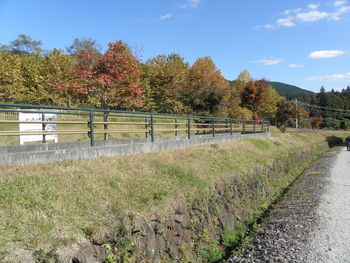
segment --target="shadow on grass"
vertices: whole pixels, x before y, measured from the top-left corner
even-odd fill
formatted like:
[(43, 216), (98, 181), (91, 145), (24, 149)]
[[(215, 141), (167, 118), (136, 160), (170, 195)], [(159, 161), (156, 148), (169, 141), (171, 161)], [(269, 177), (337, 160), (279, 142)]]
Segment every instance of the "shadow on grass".
[(347, 143), (343, 142), (343, 139), (339, 137), (333, 136), (328, 136), (326, 139), (326, 140), (330, 149), (331, 148), (338, 146), (346, 146), (346, 144)]

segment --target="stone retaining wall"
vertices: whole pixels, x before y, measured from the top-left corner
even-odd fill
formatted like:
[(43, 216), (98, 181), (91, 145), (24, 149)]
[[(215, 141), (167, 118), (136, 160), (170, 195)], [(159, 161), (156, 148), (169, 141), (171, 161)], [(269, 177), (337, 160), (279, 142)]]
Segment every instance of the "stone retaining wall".
[(147, 218), (140, 214), (130, 213), (124, 216), (119, 228), (104, 236), (92, 236), (90, 241), (86, 241), (78, 244), (69, 251), (61, 251), (59, 256), (63, 263), (82, 263), (92, 263), (111, 262), (106, 259), (111, 256), (118, 262), (152, 262), (156, 263), (169, 262), (190, 262), (194, 263), (205, 262), (215, 262), (214, 257), (218, 255), (213, 252), (224, 252), (226, 248), (221, 244), (224, 231), (234, 237), (237, 225), (254, 219), (257, 213), (268, 206), (278, 195), (280, 191), (288, 186), (297, 176), (296, 171), (301, 171), (314, 158), (311, 150), (306, 149), (296, 152), (292, 152), (275, 160), (271, 166), (262, 168), (244, 176), (232, 176), (224, 182), (217, 183), (215, 189), (205, 197), (189, 200), (181, 197), (166, 215), (155, 215)]

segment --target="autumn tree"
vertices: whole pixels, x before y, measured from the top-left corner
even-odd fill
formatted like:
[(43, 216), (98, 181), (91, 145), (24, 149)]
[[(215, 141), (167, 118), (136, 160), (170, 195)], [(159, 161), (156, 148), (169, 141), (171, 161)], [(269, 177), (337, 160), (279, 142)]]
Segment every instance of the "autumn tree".
[(258, 113), (261, 107), (263, 107), (266, 103), (268, 99), (268, 96), (269, 84), (267, 80), (261, 79), (263, 80), (258, 80), (250, 81), (246, 84), (241, 92), (241, 104), (242, 106), (247, 108), (253, 112), (253, 119), (256, 120), (259, 118)]
[(310, 121), (312, 128), (319, 128), (320, 126), (323, 122), (323, 117), (321, 116), (313, 116), (315, 117), (310, 117)]
[(66, 54), (61, 50), (55, 49), (49, 52), (48, 52), (44, 59), (43, 63), (46, 65), (43, 69), (43, 79), (47, 88), (52, 99), (51, 105), (70, 106), (75, 105), (79, 105), (79, 103), (75, 102), (68, 92), (64, 90), (60, 90), (60, 87), (73, 80), (74, 76), (74, 69), (76, 65), (76, 61), (73, 57)]
[(120, 109), (133, 109), (142, 106), (141, 96), (142, 92), (141, 77), (141, 69), (140, 62), (136, 59), (127, 45), (121, 41), (110, 43), (108, 50), (102, 55), (96, 56), (91, 49), (80, 51), (75, 54), (77, 60), (77, 64), (74, 70), (74, 79), (66, 84), (62, 85), (60, 89), (66, 91), (74, 98), (79, 99), (83, 102), (96, 107)]
[(239, 86), (243, 86), (241, 85), (249, 82), (254, 80), (253, 79), (250, 74), (248, 70), (247, 71), (246, 69), (241, 72), (240, 73), (237, 77), (235, 81), (238, 87)]
[(222, 75), (210, 57), (196, 59), (189, 72), (189, 84), (184, 90), (182, 97), (185, 104), (190, 108), (193, 113), (203, 115), (216, 114), (224, 111), (224, 99), (229, 92), (229, 84)]
[(226, 99), (225, 97), (225, 102), (226, 106), (225, 107), (227, 116), (231, 118), (242, 119), (251, 119), (253, 115), (251, 111), (248, 109), (241, 106), (241, 93), (244, 86), (247, 83), (252, 80), (250, 74), (247, 70), (243, 70), (237, 77), (236, 80), (231, 83), (229, 93), (228, 92)]
[(12, 55), (8, 52), (1, 51), (0, 54), (0, 100), (4, 102), (13, 103), (19, 102), (17, 96), (18, 90), (22, 82), (21, 67), (21, 57)]
[(278, 109), (278, 104), (283, 101), (285, 100), (285, 98), (279, 95), (276, 90), (269, 86), (267, 90), (267, 98), (264, 104), (259, 108), (258, 113), (259, 117), (263, 119), (273, 119), (275, 116)]
[(189, 66), (179, 54), (171, 54), (169, 55), (159, 55), (150, 59), (145, 63), (143, 73), (143, 78), (146, 83), (144, 93), (145, 109), (165, 113), (184, 113), (188, 111), (181, 99), (182, 92), (188, 84)]
[(282, 132), (286, 132), (285, 131), (288, 126), (296, 116), (296, 113), (295, 104), (294, 104), (289, 101), (282, 101), (277, 104), (277, 109), (275, 119), (276, 125)]

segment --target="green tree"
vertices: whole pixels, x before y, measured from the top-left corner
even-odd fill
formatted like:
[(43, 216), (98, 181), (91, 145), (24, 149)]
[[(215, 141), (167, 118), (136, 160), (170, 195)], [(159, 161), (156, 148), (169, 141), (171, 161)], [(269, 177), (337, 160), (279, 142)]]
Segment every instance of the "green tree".
[(228, 95), (230, 91), (230, 87), (228, 83), (217, 68), (213, 61), (210, 57), (198, 58), (190, 69), (189, 76), (189, 83), (182, 94), (184, 103), (190, 108), (193, 113), (203, 115), (216, 114), (224, 112), (225, 101), (224, 100)]
[(258, 113), (259, 117), (263, 119), (273, 119), (275, 116), (278, 109), (278, 104), (283, 101), (285, 100), (285, 98), (279, 95), (276, 90), (274, 90), (270, 85), (267, 90), (267, 99), (263, 105), (259, 108)]
[(79, 52), (83, 52), (90, 51), (96, 56), (101, 54), (101, 46), (97, 44), (96, 40), (94, 40), (90, 38), (86, 38), (78, 39), (80, 38), (75, 38), (73, 41), (72, 45), (71, 45), (65, 48), (68, 54), (73, 55), (77, 54)]
[(0, 100), (4, 102), (12, 103), (19, 102), (17, 98), (18, 92), (21, 88), (22, 81), (21, 68), (21, 57), (12, 55), (10, 52), (0, 51)]
[(148, 60), (145, 64), (143, 70), (143, 78), (146, 83), (147, 81), (147, 87), (144, 94), (145, 109), (165, 113), (184, 113), (188, 111), (181, 99), (181, 95), (183, 91), (188, 84), (189, 66), (180, 55), (174, 53), (169, 55), (159, 55)]
[(43, 76), (46, 87), (53, 99), (52, 104), (57, 105), (66, 106), (79, 105), (79, 102), (75, 100), (63, 89), (61, 89), (66, 83), (71, 81), (74, 77), (74, 69), (76, 65), (76, 60), (71, 56), (67, 55), (61, 50), (54, 49), (47, 54), (44, 59), (45, 66), (43, 70)]
[(21, 55), (21, 77), (22, 83), (15, 89), (18, 89), (16, 97), (21, 103), (32, 104), (55, 105), (55, 96), (53, 96), (54, 90), (50, 88), (46, 81), (45, 74), (45, 67), (47, 66), (45, 63), (45, 58), (38, 53), (32, 54), (25, 54)]
[(277, 128), (278, 127), (284, 133), (288, 125), (292, 122), (296, 115), (296, 111), (295, 106), (294, 104), (288, 101), (282, 101), (278, 103), (277, 107), (278, 107), (275, 118)]
[(43, 42), (34, 40), (29, 36), (24, 34), (20, 34), (16, 39), (10, 42), (9, 46), (7, 46), (7, 49), (12, 52), (18, 54), (25, 53), (30, 54), (42, 51), (41, 47)]

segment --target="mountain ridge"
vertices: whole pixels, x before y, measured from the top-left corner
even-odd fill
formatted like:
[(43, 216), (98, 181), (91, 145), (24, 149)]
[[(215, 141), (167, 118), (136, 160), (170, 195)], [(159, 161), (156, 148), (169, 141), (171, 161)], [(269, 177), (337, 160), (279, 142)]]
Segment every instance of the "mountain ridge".
[[(287, 98), (294, 98), (299, 97), (303, 95), (311, 95), (315, 94), (314, 92), (304, 89), (301, 88), (297, 86), (281, 82), (273, 81), (268, 82), (270, 83), (271, 87), (277, 91), (279, 95), (283, 96)], [(236, 82), (234, 81), (227, 81), (231, 84), (229, 85), (233, 85)]]

